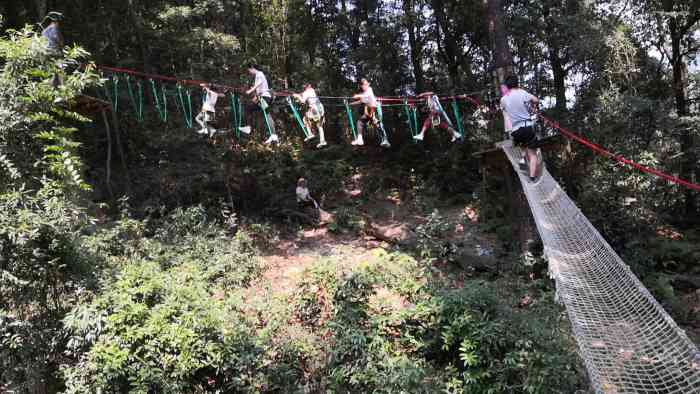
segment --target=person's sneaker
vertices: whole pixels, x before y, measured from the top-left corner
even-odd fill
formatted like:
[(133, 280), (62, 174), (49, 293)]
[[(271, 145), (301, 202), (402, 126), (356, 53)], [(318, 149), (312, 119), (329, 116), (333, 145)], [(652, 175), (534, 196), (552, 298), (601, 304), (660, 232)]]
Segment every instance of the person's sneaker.
[(203, 135), (208, 133), (208, 130), (205, 128), (203, 128), (197, 131), (198, 134), (202, 134)]
[(422, 134), (415, 135), (413, 138), (414, 140), (419, 141), (423, 141), (424, 137), (425, 136), (421, 133)]
[(321, 148), (327, 146), (327, 143), (325, 141), (321, 141), (317, 146), (317, 148)]
[(210, 127), (208, 131), (209, 135), (210, 138), (215, 137), (213, 136), (217, 133), (217, 129), (213, 128)]
[(459, 133), (454, 133), (452, 137), (451, 142), (453, 142), (453, 143), (458, 141), (462, 141), (463, 137), (463, 135)]
[(363, 146), (364, 144), (363, 138), (362, 136), (358, 136), (354, 141), (352, 141), (351, 145), (358, 146)]
[(381, 142), (380, 146), (384, 148), (390, 148), (391, 146), (391, 145), (388, 140), (387, 141), (386, 139)]
[(247, 126), (243, 127), (239, 127), (239, 129), (242, 133), (249, 134), (251, 133), (251, 128), (250, 126)]
[(279, 139), (277, 135), (276, 134), (272, 134), (265, 142), (265, 144), (271, 144), (275, 142), (279, 142)]
[(310, 134), (309, 136), (305, 138), (304, 142), (307, 142), (315, 138), (316, 136), (314, 134)]

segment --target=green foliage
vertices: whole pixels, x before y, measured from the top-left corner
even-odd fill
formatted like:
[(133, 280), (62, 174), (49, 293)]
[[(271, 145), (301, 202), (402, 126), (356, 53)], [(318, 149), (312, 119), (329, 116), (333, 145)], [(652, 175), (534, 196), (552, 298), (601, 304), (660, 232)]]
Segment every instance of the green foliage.
[(55, 389), (56, 381), (52, 368), (61, 361), (61, 352), (65, 342), (60, 320), (64, 313), (70, 309), (84, 289), (94, 285), (93, 270), (100, 268), (100, 259), (82, 251), (82, 238), (80, 232), (89, 223), (82, 209), (67, 200), (61, 189), (47, 184), (37, 194), (21, 189), (13, 192), (0, 194), (0, 381), (9, 390), (24, 392), (40, 386)]
[[(10, 31), (8, 36), (0, 38), (0, 60), (3, 65), (0, 75), (0, 158), (4, 172), (2, 186), (15, 184), (21, 177), (38, 188), (40, 177), (49, 176), (64, 184), (88, 189), (81, 172), (83, 162), (76, 153), (80, 145), (73, 136), (78, 129), (74, 126), (90, 121), (67, 107), (83, 90), (99, 83), (92, 66), (69, 73), (64, 69), (86, 61), (89, 54), (77, 46), (66, 50), (61, 59), (54, 58), (47, 51), (41, 38), (30, 28), (19, 31)], [(59, 88), (52, 87), (53, 76), (60, 76), (63, 82)]]
[(416, 227), (418, 249), (422, 258), (427, 259), (449, 259), (456, 251), (456, 246), (452, 243), (445, 240), (447, 234), (451, 227), (444, 217), (439, 214), (438, 210), (434, 210), (428, 217), (426, 222)]

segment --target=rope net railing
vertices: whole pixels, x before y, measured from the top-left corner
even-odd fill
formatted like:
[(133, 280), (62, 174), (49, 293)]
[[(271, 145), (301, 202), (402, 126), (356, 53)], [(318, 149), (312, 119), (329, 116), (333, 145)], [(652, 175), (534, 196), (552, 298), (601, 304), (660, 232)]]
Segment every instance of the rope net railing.
[(518, 170), (521, 153), (509, 140), (499, 144), (518, 174), (542, 240), (551, 276), (556, 281), (557, 298), (565, 305), (579, 349), (593, 387), (597, 393), (700, 393), (700, 355), (696, 346), (676, 324), (567, 195), (545, 168), (537, 182), (531, 182), (525, 174)]

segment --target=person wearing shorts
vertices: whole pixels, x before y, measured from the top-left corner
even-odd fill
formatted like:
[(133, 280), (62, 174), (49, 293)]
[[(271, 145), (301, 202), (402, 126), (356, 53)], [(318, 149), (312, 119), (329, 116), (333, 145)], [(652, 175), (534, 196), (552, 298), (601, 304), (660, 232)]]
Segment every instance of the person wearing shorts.
[(311, 141), (315, 136), (312, 131), (314, 126), (318, 130), (319, 136), (319, 143), (316, 147), (321, 148), (327, 145), (324, 134), (325, 112), (324, 107), (311, 84), (309, 83), (304, 85), (304, 91), (300, 94), (293, 94), (294, 98), (307, 106), (307, 111), (304, 116), (303, 121), (310, 135), (304, 141)]
[(448, 131), (452, 137), (451, 142), (462, 141), (463, 136), (452, 127), (448, 122), (446, 115), (439, 102), (439, 98), (432, 92), (424, 92), (417, 96), (419, 98), (425, 98), (429, 114), (423, 123), (421, 132), (412, 138), (418, 141), (423, 141), (426, 132), (428, 128), (433, 127), (439, 128)]
[(539, 99), (519, 87), (519, 82), (516, 76), (510, 76), (506, 78), (505, 84), (508, 89), (507, 94), (501, 98), (501, 108), (504, 114), (506, 124), (510, 123), (512, 130), (510, 134), (514, 145), (523, 148), (528, 159), (528, 173), (531, 181), (535, 181), (537, 177), (537, 169), (538, 163), (537, 152), (533, 145), (537, 140), (531, 115), (531, 109), (539, 103)]
[(380, 145), (385, 148), (389, 148), (391, 146), (388, 140), (388, 137), (379, 118), (377, 117), (378, 102), (368, 81), (369, 80), (363, 78), (360, 82), (360, 85), (362, 92), (353, 96), (354, 101), (351, 105), (364, 104), (364, 110), (363, 115), (357, 120), (357, 137), (351, 144), (356, 146), (360, 146), (364, 145), (363, 136), (365, 128), (366, 129), (370, 122), (378, 128), (382, 134), (382, 141)]
[[(262, 112), (269, 132), (269, 137), (264, 143), (269, 144), (279, 142), (279, 138), (275, 130), (275, 124), (269, 110), (269, 106), (272, 101), (272, 95), (265, 75), (256, 64), (248, 64), (248, 72), (254, 79), (254, 83), (252, 87), (245, 92), (249, 95), (254, 94), (252, 104), (247, 106), (246, 113), (250, 116), (259, 111)], [(251, 126), (244, 126), (239, 128), (242, 133), (251, 134)], [(248, 122), (249, 125), (252, 123)]]

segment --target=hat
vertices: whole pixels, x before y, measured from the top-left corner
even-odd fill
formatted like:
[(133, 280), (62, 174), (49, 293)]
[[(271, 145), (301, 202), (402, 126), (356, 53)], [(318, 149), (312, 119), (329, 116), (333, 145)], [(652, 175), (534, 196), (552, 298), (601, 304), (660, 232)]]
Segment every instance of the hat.
[(63, 14), (59, 12), (54, 11), (50, 11), (46, 16), (46, 18), (52, 21), (62, 21), (64, 18)]

